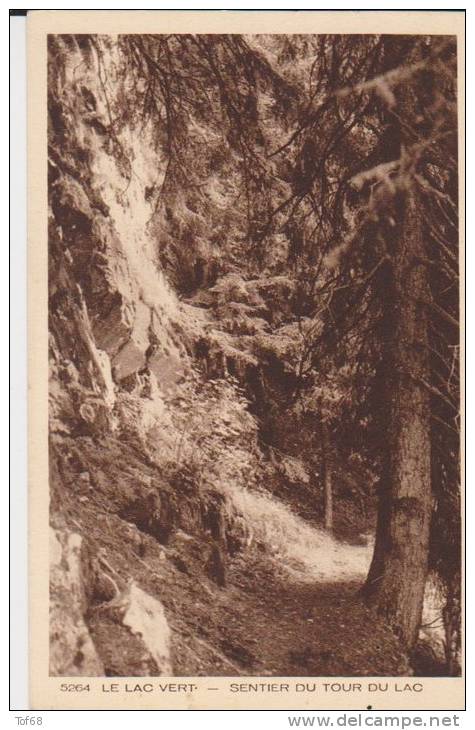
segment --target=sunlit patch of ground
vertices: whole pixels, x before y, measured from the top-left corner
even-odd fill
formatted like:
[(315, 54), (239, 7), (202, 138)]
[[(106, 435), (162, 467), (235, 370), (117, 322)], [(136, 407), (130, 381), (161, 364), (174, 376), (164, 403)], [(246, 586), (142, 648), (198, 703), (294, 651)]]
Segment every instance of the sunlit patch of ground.
[(364, 578), (368, 571), (373, 547), (371, 536), (362, 536), (361, 545), (352, 545), (337, 540), (330, 534), (321, 529), (315, 527), (293, 513), (289, 507), (279, 500), (261, 493), (235, 489), (229, 495), (233, 506), (243, 517), (250, 531), (251, 540), (263, 543), (273, 558), (297, 580), (307, 582), (319, 581), (324, 582), (346, 582)]

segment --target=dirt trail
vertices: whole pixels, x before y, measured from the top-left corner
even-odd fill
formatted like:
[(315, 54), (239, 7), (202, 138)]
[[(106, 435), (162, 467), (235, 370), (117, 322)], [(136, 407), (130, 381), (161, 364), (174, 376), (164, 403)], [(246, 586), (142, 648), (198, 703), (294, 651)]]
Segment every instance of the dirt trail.
[[(145, 590), (163, 603), (172, 634), (172, 663), (176, 676), (386, 676), (408, 674), (407, 661), (395, 637), (360, 601), (358, 591), (365, 577), (361, 573), (342, 580), (338, 563), (344, 556), (359, 555), (358, 548), (343, 544), (335, 548), (336, 563), (323, 579), (304, 566), (275, 556), (271, 559), (266, 551), (255, 546), (228, 560), (226, 586), (219, 587), (203, 575), (201, 545), (190, 539), (177, 538), (165, 548), (150, 536), (142, 536), (143, 559), (130, 551), (132, 525), (125, 530), (123, 521), (111, 516), (101, 525), (92, 514), (93, 519), (85, 521), (89, 537), (100, 545), (117, 574), (133, 579)], [(108, 632), (105, 643), (112, 653), (108, 660), (111, 673), (117, 676), (127, 673), (118, 644), (115, 649)]]
[[(395, 637), (363, 605), (358, 596), (361, 580), (342, 582), (341, 580), (320, 582), (303, 573), (291, 572), (277, 562), (248, 555), (235, 560), (229, 570), (228, 585), (225, 589), (213, 589), (212, 600), (194, 628), (205, 647), (218, 647), (218, 653), (211, 657), (212, 667), (206, 662), (199, 674), (210, 675), (314, 676), (395, 675), (407, 673), (407, 662)], [(177, 671), (184, 670), (177, 655), (178, 662)], [(351, 546), (344, 546), (344, 550), (351, 550)]]
[[(138, 479), (154, 475), (153, 465), (147, 464), (136, 453), (109, 439), (107, 449), (97, 447), (91, 440), (84, 440), (76, 451), (66, 442), (58, 468), (52, 458), (52, 498), (61, 508), (62, 521), (72, 530), (84, 536), (90, 556), (100, 555), (113, 572), (114, 581), (126, 586), (130, 579), (163, 604), (172, 635), (172, 667), (176, 676), (258, 676), (306, 676), (395, 675), (408, 672), (396, 638), (364, 606), (358, 596), (371, 556), (371, 546), (339, 542), (310, 522), (303, 520), (279, 499), (260, 493), (243, 492), (230, 494), (230, 508), (240, 514), (251, 534), (250, 542), (233, 556), (226, 554), (226, 584), (219, 587), (205, 570), (210, 547), (209, 536), (174, 529), (164, 544), (126, 517), (120, 505), (138, 494)], [(89, 628), (109, 676), (130, 676), (130, 644), (116, 626), (102, 621), (93, 601), (88, 614)], [(90, 473), (94, 482), (82, 487), (81, 474)], [(187, 506), (183, 497), (181, 507)]]

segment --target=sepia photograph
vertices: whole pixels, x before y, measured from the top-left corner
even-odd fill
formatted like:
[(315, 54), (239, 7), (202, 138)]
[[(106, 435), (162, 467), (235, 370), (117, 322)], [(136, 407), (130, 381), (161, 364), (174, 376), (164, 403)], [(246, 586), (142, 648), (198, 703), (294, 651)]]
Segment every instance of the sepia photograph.
[(457, 35), (393, 33), (389, 26), (385, 33), (51, 32), (47, 34), (48, 489), (49, 493), (49, 677), (184, 678), (229, 678), (232, 693), (271, 693), (293, 678), (345, 678), (407, 678), (460, 678), (462, 670), (461, 358), (460, 351), (459, 138)]

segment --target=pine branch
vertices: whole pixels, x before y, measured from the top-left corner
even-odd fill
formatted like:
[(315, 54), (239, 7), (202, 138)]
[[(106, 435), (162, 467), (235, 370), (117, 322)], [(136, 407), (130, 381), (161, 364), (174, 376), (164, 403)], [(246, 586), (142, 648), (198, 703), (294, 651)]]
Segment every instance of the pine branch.
[(459, 330), (460, 325), (459, 320), (454, 317), (434, 301), (430, 301), (426, 299), (420, 299), (416, 300), (423, 304), (427, 306), (440, 316), (449, 324), (456, 329)]

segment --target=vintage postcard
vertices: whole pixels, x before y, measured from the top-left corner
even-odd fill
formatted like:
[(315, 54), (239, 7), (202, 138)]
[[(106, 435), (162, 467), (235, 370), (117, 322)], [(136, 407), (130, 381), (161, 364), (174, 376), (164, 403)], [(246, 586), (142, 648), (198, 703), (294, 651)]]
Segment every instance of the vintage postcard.
[(464, 61), (464, 12), (34, 11), (28, 14), (29, 160), (29, 338), (30, 622), (31, 702), (34, 709), (158, 709), (459, 710), (464, 708), (463, 613), (463, 351), (463, 343)]

